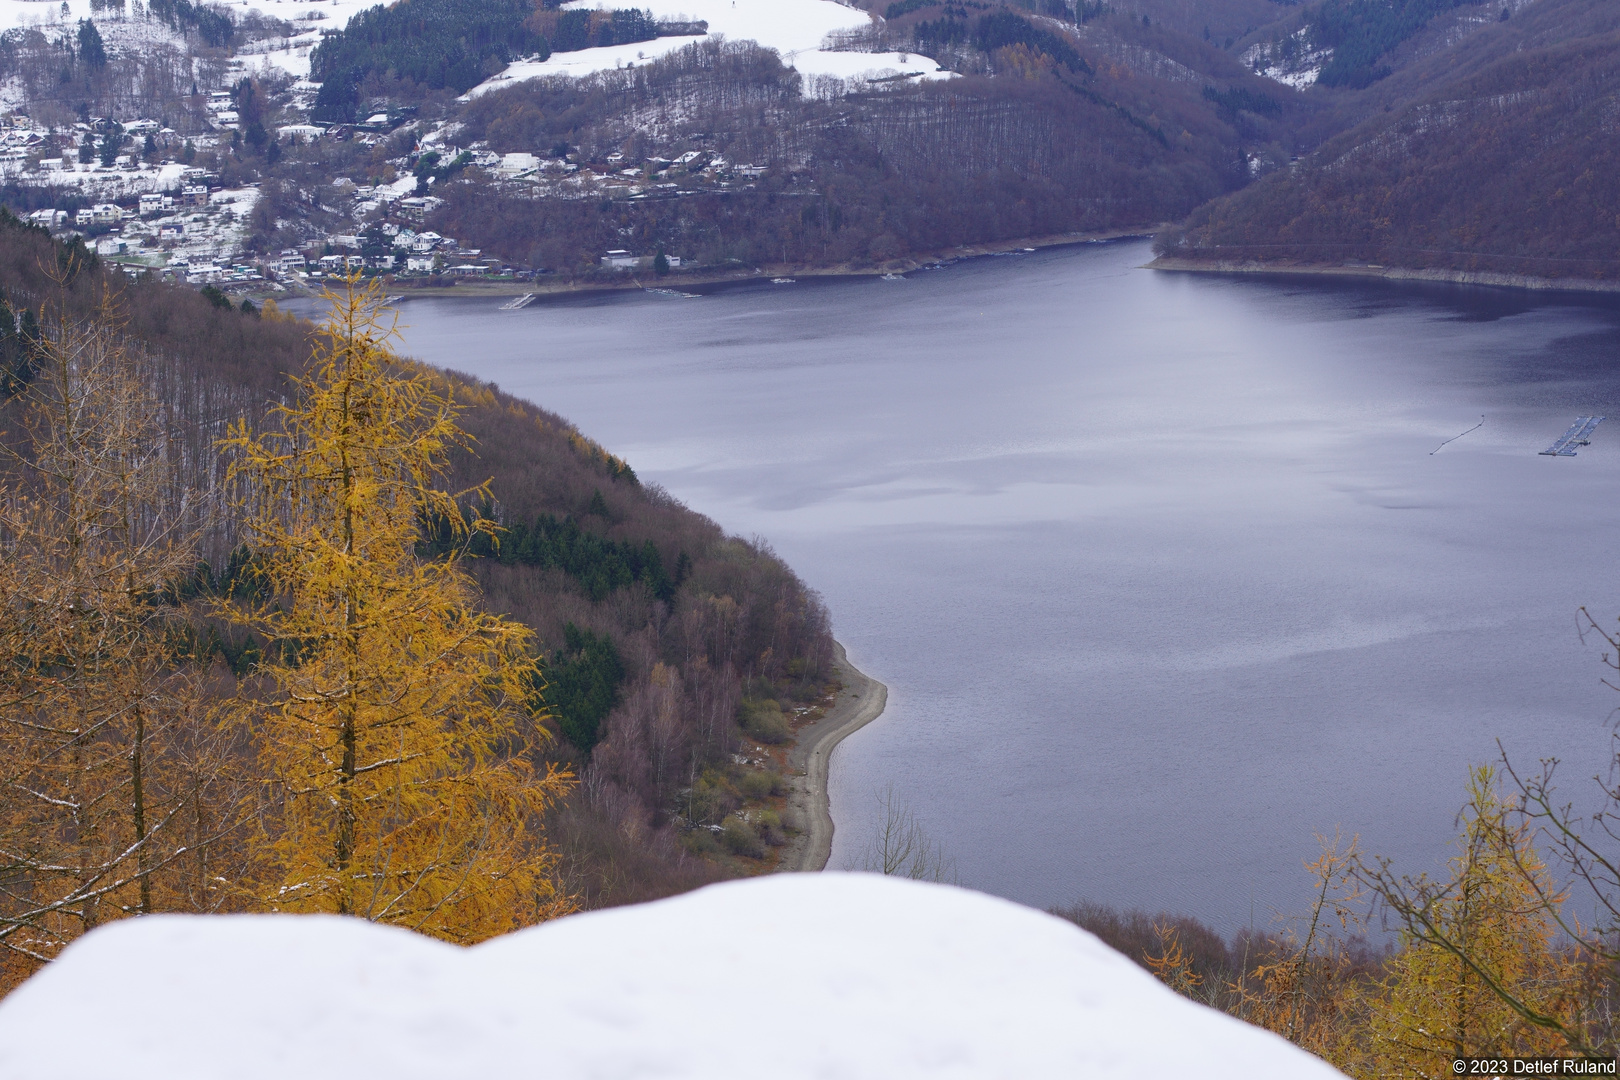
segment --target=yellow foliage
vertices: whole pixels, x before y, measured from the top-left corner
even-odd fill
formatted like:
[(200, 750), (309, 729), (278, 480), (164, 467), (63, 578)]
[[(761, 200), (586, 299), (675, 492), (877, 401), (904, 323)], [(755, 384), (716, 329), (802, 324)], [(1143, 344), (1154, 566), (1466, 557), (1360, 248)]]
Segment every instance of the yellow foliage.
[(422, 520), (444, 520), (462, 537), (489, 524), (464, 520), (454, 497), (433, 487), (449, 451), (466, 443), (449, 385), (416, 367), (398, 365), (388, 345), (394, 331), (378, 288), (350, 282), (331, 302), (311, 375), (299, 382), (296, 402), (275, 410), (271, 429), (256, 434), (237, 424), (223, 443), (235, 456), (231, 474), (248, 493), (248, 530), (263, 598), (248, 608), (225, 608), (225, 613), (250, 624), (270, 641), (261, 670), (275, 688), (254, 719), (256, 746), (271, 789), (261, 824), (267, 855), (258, 898), (276, 910), (352, 914), (470, 943), (567, 909), (551, 883), (552, 857), (537, 829), (538, 815), (572, 783), (567, 773), (535, 770), (528, 753), (545, 737), (525, 705), (540, 682), (527, 627), (477, 610), (475, 585), (453, 557), (428, 561), (415, 554)]
[(0, 993), (73, 939), (106, 920), (158, 910), (208, 910), (216, 905), (211, 884), (175, 880), (213, 850), (219, 748), (190, 672), (176, 671), (164, 638), (176, 611), (159, 600), (164, 587), (194, 566), (198, 522), (196, 496), (176, 487), (160, 408), (105, 299), (97, 320), (81, 323), (46, 312), (44, 337), (28, 344), (39, 372), (10, 406), (21, 430), (0, 451), (4, 466), (0, 487)]
[(1367, 1027), (1359, 1040), (1342, 1044), (1334, 1062), (1356, 1077), (1383, 1078), (1450, 1076), (1453, 1058), (1468, 1056), (1536, 1056), (1570, 1052), (1560, 1026), (1576, 1023), (1581, 973), (1573, 954), (1556, 946), (1553, 906), (1563, 900), (1551, 886), (1529, 830), (1500, 798), (1494, 769), (1482, 767), (1473, 771), (1450, 881), (1441, 885), (1421, 879), (1394, 882), (1383, 870), (1373, 874), (1378, 890), (1405, 924), (1399, 950), (1388, 964), (1385, 977), (1364, 989), (1357, 1004)]
[(1286, 955), (1255, 967), (1253, 973), (1260, 985), (1250, 986), (1247, 972), (1231, 988), (1237, 996), (1232, 1012), (1280, 1035), (1317, 1054), (1331, 1058), (1347, 1032), (1347, 1005), (1354, 993), (1355, 971), (1342, 939), (1330, 934), (1332, 921), (1344, 932), (1361, 928), (1356, 912), (1363, 893), (1353, 877), (1359, 848), (1355, 837), (1345, 844), (1337, 834), (1331, 841), (1321, 838), (1322, 854), (1306, 866), (1317, 882), (1317, 891), (1301, 942), (1293, 930), (1282, 941), (1289, 943)]
[(1173, 926), (1154, 924), (1153, 929), (1160, 939), (1159, 956), (1145, 956), (1145, 961), (1156, 977), (1178, 993), (1191, 997), (1204, 979), (1193, 968), (1193, 957), (1182, 948), (1177, 931)]

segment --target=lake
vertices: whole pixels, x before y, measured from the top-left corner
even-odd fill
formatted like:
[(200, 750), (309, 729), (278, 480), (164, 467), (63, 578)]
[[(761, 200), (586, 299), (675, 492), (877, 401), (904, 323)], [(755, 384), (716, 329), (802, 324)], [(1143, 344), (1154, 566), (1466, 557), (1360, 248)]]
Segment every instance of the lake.
[[(1582, 604), (1609, 627), (1620, 612), (1615, 553), (1620, 496), (1620, 302), (1454, 287), (1172, 275), (1143, 270), (1148, 246), (1135, 241), (976, 260), (894, 281), (850, 279), (730, 288), (694, 299), (635, 292), (552, 299), (509, 313), (495, 300), (410, 300), (403, 309), (405, 352), (491, 380), (560, 414), (731, 533), (763, 536), (826, 600), (852, 661), (890, 686), (887, 714), (840, 746), (833, 763), (834, 869), (858, 859), (889, 786), (955, 860), (962, 884), (1040, 907), (1083, 900), (1194, 914), (1227, 931), (1305, 909), (1316, 834), (1342, 829), (1408, 871), (1433, 870), (1446, 855), (1470, 763), (1494, 760), (1499, 739), (1519, 765), (1558, 755), (1566, 791), (1579, 801), (1606, 763), (1615, 693), (1604, 686), (1603, 649), (1577, 632)], [(1572, 459), (1537, 454), (1584, 414), (1615, 414)]]

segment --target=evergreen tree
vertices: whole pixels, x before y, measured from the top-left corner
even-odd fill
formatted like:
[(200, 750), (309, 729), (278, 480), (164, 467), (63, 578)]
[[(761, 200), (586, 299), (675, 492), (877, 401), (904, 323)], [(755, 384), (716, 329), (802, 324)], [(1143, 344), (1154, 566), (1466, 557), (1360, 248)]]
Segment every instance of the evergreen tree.
[(103, 41), (93, 21), (86, 19), (80, 21), (77, 35), (79, 55), (84, 64), (93, 71), (100, 71), (107, 66), (107, 56)]

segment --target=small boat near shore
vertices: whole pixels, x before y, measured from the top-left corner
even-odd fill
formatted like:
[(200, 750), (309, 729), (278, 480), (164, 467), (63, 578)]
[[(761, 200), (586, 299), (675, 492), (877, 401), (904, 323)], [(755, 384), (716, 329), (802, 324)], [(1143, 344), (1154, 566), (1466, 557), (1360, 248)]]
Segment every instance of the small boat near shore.
[(516, 298), (500, 306), (500, 310), (519, 310), (531, 304), (536, 299), (536, 294), (531, 292)]
[(645, 288), (644, 286), (643, 291), (647, 293), (671, 298), (684, 299), (690, 299), (699, 298), (700, 294), (691, 293), (668, 288)]
[(882, 275), (881, 280), (888, 281), (902, 281), (906, 280), (903, 275), (891, 272)]
[(785, 277), (777, 277), (771, 279), (771, 283), (775, 285), (790, 285), (796, 283), (796, 279)]

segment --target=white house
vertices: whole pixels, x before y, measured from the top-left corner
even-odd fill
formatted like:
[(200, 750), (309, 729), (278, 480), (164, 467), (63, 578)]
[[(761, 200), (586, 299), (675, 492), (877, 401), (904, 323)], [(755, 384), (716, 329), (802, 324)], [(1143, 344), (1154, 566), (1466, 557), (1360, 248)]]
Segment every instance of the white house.
[(633, 255), (624, 249), (615, 249), (607, 252), (601, 259), (601, 263), (604, 267), (616, 269), (628, 269), (637, 267), (641, 261), (640, 257)]
[(434, 256), (427, 254), (413, 254), (406, 257), (406, 270), (414, 272), (429, 272), (433, 271)]
[(276, 262), (277, 269), (283, 273), (302, 271), (307, 264), (306, 257), (295, 249), (285, 249), (280, 252)]
[(75, 224), (82, 226), (88, 225), (117, 224), (122, 220), (123, 212), (120, 208), (113, 204), (103, 203), (79, 210), (75, 216)]
[(512, 178), (539, 168), (539, 160), (536, 155), (529, 153), (509, 153), (502, 156), (496, 171), (501, 176), (505, 178)]

